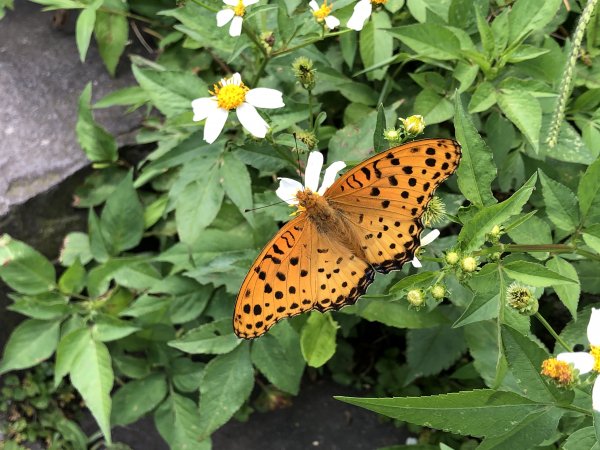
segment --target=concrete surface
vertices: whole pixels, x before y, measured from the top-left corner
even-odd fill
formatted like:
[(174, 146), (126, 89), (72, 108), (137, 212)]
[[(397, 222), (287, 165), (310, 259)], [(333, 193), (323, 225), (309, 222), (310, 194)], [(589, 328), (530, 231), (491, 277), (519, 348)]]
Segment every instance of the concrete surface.
[[(66, 21), (66, 26), (57, 27), (52, 23), (56, 13), (50, 12), (42, 13), (39, 5), (23, 0), (16, 0), (14, 11), (7, 11), (6, 17), (0, 21), (0, 217), (8, 213), (11, 207), (28, 199), (56, 184), (86, 164), (86, 157), (78, 145), (75, 134), (78, 98), (86, 83), (93, 81), (93, 96), (95, 100), (116, 89), (134, 84), (134, 80), (128, 68), (127, 58), (122, 59), (116, 78), (112, 79), (103, 66), (95, 46), (91, 45), (85, 64), (79, 61), (73, 31), (76, 13), (71, 12)], [(125, 116), (115, 109), (98, 110), (95, 117), (110, 131), (121, 137), (121, 145), (139, 121), (139, 116), (131, 115)]]

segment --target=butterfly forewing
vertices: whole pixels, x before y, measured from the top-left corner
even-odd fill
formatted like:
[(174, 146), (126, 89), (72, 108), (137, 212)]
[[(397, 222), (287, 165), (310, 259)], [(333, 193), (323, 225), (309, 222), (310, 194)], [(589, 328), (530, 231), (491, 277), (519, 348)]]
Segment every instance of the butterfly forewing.
[(357, 166), (342, 176), (325, 194), (330, 204), (343, 213), (355, 228), (368, 261), (377, 270), (384, 273), (401, 268), (404, 263), (411, 260), (419, 245), (419, 236), (423, 228), (420, 219), (436, 188), (455, 171), (461, 156), (460, 145), (455, 141), (447, 139), (428, 139), (408, 143), (378, 154)]

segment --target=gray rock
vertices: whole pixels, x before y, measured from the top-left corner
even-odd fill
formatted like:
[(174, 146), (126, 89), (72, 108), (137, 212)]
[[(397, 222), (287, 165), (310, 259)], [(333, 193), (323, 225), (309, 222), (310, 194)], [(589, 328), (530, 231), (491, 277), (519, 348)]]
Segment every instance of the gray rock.
[[(123, 58), (116, 79), (111, 78), (104, 67), (95, 46), (91, 46), (85, 63), (80, 63), (73, 33), (52, 27), (53, 12), (41, 13), (41, 6), (22, 0), (17, 0), (14, 12), (8, 11), (6, 16), (0, 23), (0, 117), (0, 216), (5, 215), (13, 205), (21, 203), (56, 184), (88, 163), (77, 142), (75, 132), (78, 97), (87, 83), (93, 81), (94, 99), (98, 99), (116, 89), (134, 84), (134, 80), (128, 68), (127, 58)], [(96, 119), (118, 137), (121, 145), (130, 140), (130, 133), (140, 122), (140, 115), (125, 115), (115, 109), (97, 110)], [(69, 23), (73, 23), (77, 12), (70, 12)]]

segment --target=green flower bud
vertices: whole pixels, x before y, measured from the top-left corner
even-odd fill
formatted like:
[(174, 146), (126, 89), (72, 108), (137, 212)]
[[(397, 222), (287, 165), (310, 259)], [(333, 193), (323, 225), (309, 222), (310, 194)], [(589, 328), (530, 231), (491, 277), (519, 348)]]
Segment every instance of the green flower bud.
[(440, 284), (436, 284), (431, 287), (431, 295), (434, 299), (439, 301), (444, 299), (446, 295), (446, 289), (444, 285)]
[(459, 262), (460, 256), (456, 251), (450, 251), (445, 254), (445, 260), (447, 264), (451, 265), (455, 265)]
[(295, 135), (298, 140), (302, 142), (307, 146), (309, 151), (313, 150), (317, 145), (319, 141), (313, 132), (305, 130), (299, 130), (295, 131)]
[(407, 295), (407, 299), (411, 306), (418, 308), (420, 307), (424, 304), (425, 300), (425, 296), (422, 290), (418, 289), (414, 289), (409, 291)]
[(533, 315), (538, 311), (539, 305), (537, 298), (536, 299), (531, 290), (527, 287), (514, 282), (507, 289), (507, 299), (508, 305), (519, 312), (519, 314), (529, 316)]
[(445, 205), (441, 199), (437, 196), (434, 196), (427, 205), (422, 216), (422, 221), (425, 226), (430, 227), (435, 224), (441, 222), (445, 218), (446, 214), (446, 210)]
[(297, 57), (292, 64), (292, 66), (295, 76), (302, 86), (307, 90), (311, 90), (315, 87), (316, 81), (316, 71), (313, 67), (313, 61), (308, 58), (304, 57)]
[(402, 123), (407, 134), (414, 136), (420, 134), (424, 131), (425, 125), (424, 121), (423, 116), (419, 115), (414, 115), (405, 119), (401, 118), (399, 119)]
[(273, 32), (272, 31), (262, 32), (259, 39), (262, 45), (268, 53), (270, 53), (272, 49), (275, 42), (275, 36)]
[(475, 272), (477, 269), (478, 264), (477, 259), (471, 256), (467, 257), (463, 258), (460, 262), (461, 269), (465, 272), (470, 273)]
[(397, 143), (401, 141), (402, 139), (402, 134), (399, 129), (393, 128), (388, 128), (383, 132), (384, 136), (385, 137), (383, 138), (392, 143)]

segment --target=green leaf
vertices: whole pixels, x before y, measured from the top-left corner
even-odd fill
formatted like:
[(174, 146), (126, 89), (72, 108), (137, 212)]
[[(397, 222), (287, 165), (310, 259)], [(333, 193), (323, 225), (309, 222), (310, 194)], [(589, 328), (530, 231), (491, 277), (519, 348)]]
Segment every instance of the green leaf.
[(87, 346), (90, 339), (90, 333), (87, 327), (82, 328), (77, 328), (69, 332), (62, 336), (56, 350), (56, 359), (54, 369), (54, 386), (57, 387), (63, 378), (65, 376), (71, 372), (75, 360), (78, 356)]
[(580, 181), (578, 188), (578, 196), (580, 204), (581, 222), (584, 225), (591, 225), (600, 223), (600, 159), (598, 159), (589, 166)]
[(569, 278), (562, 275), (539, 264), (525, 261), (514, 261), (503, 265), (503, 269), (509, 277), (531, 286), (544, 287), (567, 284), (579, 284), (576, 279)]
[(90, 250), (90, 244), (88, 235), (80, 232), (71, 232), (64, 238), (59, 257), (60, 263), (64, 266), (70, 266), (78, 261), (83, 265), (87, 264), (92, 258)]
[(92, 329), (93, 334), (95, 339), (103, 342), (107, 342), (121, 339), (141, 329), (140, 327), (134, 325), (130, 322), (118, 319), (110, 315), (99, 313), (95, 318), (95, 323)]
[(90, 255), (98, 262), (105, 262), (109, 259), (108, 244), (105, 240), (100, 221), (93, 208), (90, 208), (88, 215), (89, 246)]
[(374, 151), (378, 153), (388, 149), (389, 147), (388, 141), (384, 138), (384, 132), (386, 128), (386, 123), (385, 110), (383, 104), (379, 104), (377, 111), (377, 118), (375, 126), (375, 130), (373, 135)]
[(107, 442), (111, 444), (111, 431), (110, 426), (111, 404), (110, 393), (112, 389), (114, 378), (109, 351), (103, 343), (94, 340), (90, 337), (76, 357), (70, 372), (70, 378), (73, 385), (80, 394), (97, 422)]
[(577, 272), (573, 265), (564, 259), (557, 256), (555, 256), (546, 263), (546, 267), (561, 275), (569, 279), (578, 281), (576, 284), (562, 284), (552, 285), (553, 288), (561, 301), (569, 311), (575, 320), (577, 317), (577, 310), (581, 289)]
[(199, 438), (200, 428), (199, 423), (200, 419), (197, 405), (194, 401), (175, 392), (171, 392), (169, 396), (156, 410), (154, 416), (156, 427), (161, 435), (169, 445), (172, 450), (211, 450), (210, 441), (206, 440), (200, 441)]
[(403, 278), (391, 287), (389, 289), (389, 294), (399, 294), (404, 295), (407, 291), (411, 289), (425, 287), (432, 284), (433, 279), (439, 275), (438, 272), (430, 271), (419, 271), (421, 272), (411, 275), (407, 276)]
[(462, 330), (454, 329), (447, 325), (444, 325), (432, 328), (409, 330), (407, 333), (407, 341), (406, 358), (409, 369), (409, 373), (414, 376), (428, 376), (438, 374), (443, 370), (447, 369), (453, 365), (456, 361), (466, 351), (466, 345), (463, 335)]
[(219, 182), (219, 171), (215, 166), (209, 174), (207, 178), (195, 181), (186, 186), (177, 199), (175, 216), (178, 232), (181, 240), (185, 243), (191, 244), (197, 240), (203, 230), (212, 223), (220, 209), (224, 194), (223, 186)]
[[(552, 231), (548, 221), (541, 219), (534, 215), (533, 215), (523, 222), (519, 224), (515, 223), (511, 223), (506, 229), (509, 237), (517, 244), (532, 245), (547, 245), (553, 243)], [(535, 258), (543, 261), (547, 259), (549, 254), (548, 252), (532, 251), (530, 254)]]
[(475, 292), (473, 298), (464, 312), (456, 321), (452, 326), (455, 328), (464, 326), (469, 324), (491, 319), (496, 318), (498, 314), (498, 304), (500, 295), (498, 293), (496, 289), (492, 291)]
[(200, 387), (200, 419), (199, 426), (202, 438), (207, 437), (215, 430), (227, 422), (244, 403), (249, 396), (254, 385), (254, 373), (250, 357), (248, 344), (239, 346), (229, 353), (215, 357), (206, 366), (203, 380)]
[(569, 396), (572, 397), (572, 392), (563, 390), (559, 388), (554, 384), (546, 379), (541, 373), (542, 362), (549, 357), (548, 352), (513, 328), (507, 326), (503, 326), (502, 338), (508, 364), (523, 392), (527, 393), (527, 398), (542, 403), (551, 403), (565, 401), (569, 401)]
[(76, 129), (77, 138), (79, 143), (89, 160), (93, 162), (115, 162), (118, 156), (117, 151), (117, 144), (115, 138), (108, 132), (94, 121), (91, 111), (92, 84), (88, 83), (84, 89), (79, 99), (78, 114)]
[(326, 363), (334, 355), (336, 348), (336, 337), (338, 325), (329, 313), (312, 312), (301, 331), (301, 348), (303, 357), (309, 366), (314, 367), (320, 367)]
[(220, 177), (225, 193), (229, 198), (239, 209), (249, 223), (254, 223), (253, 213), (244, 211), (253, 207), (252, 186), (252, 181), (246, 165), (242, 162), (232, 153), (226, 153), (223, 158), (223, 163), (220, 169)]
[(104, 6), (116, 11), (121, 11), (121, 14), (107, 12), (104, 10), (98, 11), (96, 19), (94, 31), (100, 55), (109, 73), (114, 77), (120, 57), (124, 50), (128, 39), (129, 24), (126, 15), (126, 4), (118, 0), (105, 0)]
[(51, 356), (54, 352), (57, 346), (59, 335), (60, 321), (44, 321), (33, 319), (22, 321), (12, 332), (4, 349), (2, 360), (0, 360), (0, 375), (9, 371), (27, 368), (39, 364)]
[[(393, 38), (384, 30), (391, 26), (391, 22), (387, 13), (382, 11), (371, 14), (371, 20), (367, 21), (360, 33), (359, 42), (359, 48), (364, 67), (371, 67), (382, 63), (390, 59), (393, 54)], [(386, 65), (378, 69), (370, 71), (366, 74), (369, 80), (381, 80), (385, 75), (388, 65)]]
[(539, 141), (542, 122), (542, 111), (539, 100), (528, 92), (520, 90), (511, 90), (505, 89), (497, 92), (497, 100), (501, 110), (504, 114), (523, 134), (536, 153), (539, 151)]
[(60, 291), (67, 294), (79, 294), (85, 286), (86, 282), (86, 271), (77, 258), (72, 265), (61, 275), (58, 284)]
[(480, 437), (485, 436), (498, 436), (513, 429), (515, 425), (525, 419), (529, 414), (545, 410), (547, 406), (538, 404), (514, 393), (490, 390), (475, 390), (448, 394), (419, 397), (379, 398), (365, 398), (335, 397), (340, 400), (378, 413), (399, 420), (419, 425), (443, 430), (458, 434)]
[(431, 125), (443, 122), (452, 118), (454, 112), (452, 104), (448, 99), (438, 94), (433, 90), (427, 88), (420, 92), (415, 99), (414, 110), (423, 115), (424, 122), (428, 125)]
[(485, 81), (478, 85), (470, 100), (468, 107), (468, 112), (472, 114), (485, 111), (492, 107), (496, 102), (496, 91), (494, 87), (490, 82)]
[(165, 375), (161, 373), (155, 373), (141, 379), (132, 381), (127, 383), (117, 390), (113, 397), (113, 405), (111, 419), (112, 425), (127, 425), (134, 422), (154, 409), (164, 398), (167, 393), (167, 385)]
[(488, 234), (495, 225), (501, 225), (511, 217), (520, 213), (522, 208), (527, 202), (534, 188), (537, 177), (534, 173), (529, 180), (517, 191), (508, 199), (500, 203), (486, 207), (477, 212), (463, 227), (458, 236), (458, 242), (461, 246), (464, 252), (471, 252), (479, 247), (484, 243), (486, 234)]
[(144, 211), (133, 184), (133, 176), (130, 171), (122, 180), (108, 199), (102, 212), (100, 221), (102, 234), (105, 242), (110, 246), (111, 252), (114, 255), (137, 246), (142, 238), (144, 227)]
[(437, 60), (451, 60), (459, 58), (461, 48), (461, 44), (459, 40), (451, 30), (444, 26), (430, 23), (424, 24), (413, 24), (389, 29), (388, 32), (414, 51), (421, 57), (431, 58)]
[(12, 296), (14, 303), (6, 308), (11, 310), (35, 319), (46, 320), (58, 320), (63, 318), (72, 310), (68, 304), (68, 297), (55, 292), (48, 292), (32, 296)]
[(51, 263), (41, 254), (23, 242), (11, 238), (7, 233), (0, 237), (0, 278), (9, 286), (16, 291), (25, 294), (29, 294), (33, 295), (49, 291), (55, 289), (55, 270)]
[(76, 24), (76, 42), (81, 62), (84, 62), (90, 42), (96, 19), (96, 10), (98, 7), (98, 2), (96, 2), (82, 10), (78, 17)]
[(475, 205), (479, 207), (487, 206), (497, 202), (491, 191), (491, 184), (496, 176), (496, 169), (491, 151), (477, 131), (470, 116), (465, 111), (461, 97), (456, 92), (455, 99), (455, 123), (456, 137), (462, 147), (462, 159), (457, 171), (459, 188), (465, 197)]
[(145, 91), (139, 86), (132, 86), (116, 90), (109, 93), (96, 102), (93, 106), (94, 109), (108, 108), (114, 106), (137, 106), (145, 103), (149, 101), (149, 98)]
[(270, 332), (254, 342), (252, 346), (251, 357), (253, 363), (270, 382), (278, 388), (293, 395), (297, 395), (299, 390), (301, 378), (304, 371), (305, 364), (300, 347), (300, 339), (298, 333), (286, 320), (276, 325)]
[(558, 182), (553, 180), (543, 173), (542, 169), (538, 169), (539, 174), (542, 187), (542, 193), (545, 203), (546, 213), (551, 221), (560, 229), (571, 232), (576, 228), (579, 222), (578, 200), (574, 194), (569, 188)]
[(426, 312), (408, 308), (408, 304), (404, 302), (391, 301), (387, 298), (363, 298), (354, 305), (345, 307), (344, 312), (358, 315), (369, 321), (376, 321), (392, 327), (413, 329), (418, 328), (425, 328), (448, 323), (448, 319), (440, 312), (439, 308), (432, 311)]
[(168, 345), (190, 354), (222, 354), (230, 352), (242, 342), (232, 331), (231, 323), (231, 319), (228, 318), (204, 324), (189, 331), (176, 340), (168, 342)]
[(509, 28), (509, 42), (511, 43), (520, 41), (528, 34), (532, 31), (539, 30), (548, 24), (554, 17), (561, 4), (561, 0), (518, 0), (513, 6), (508, 16)]
[(585, 228), (582, 236), (585, 243), (591, 248), (598, 253), (600, 253), (600, 224), (596, 224)]
[(600, 439), (597, 439), (594, 427), (590, 426), (581, 428), (569, 435), (562, 445), (562, 449), (567, 450), (600, 450), (600, 446), (598, 443)]

